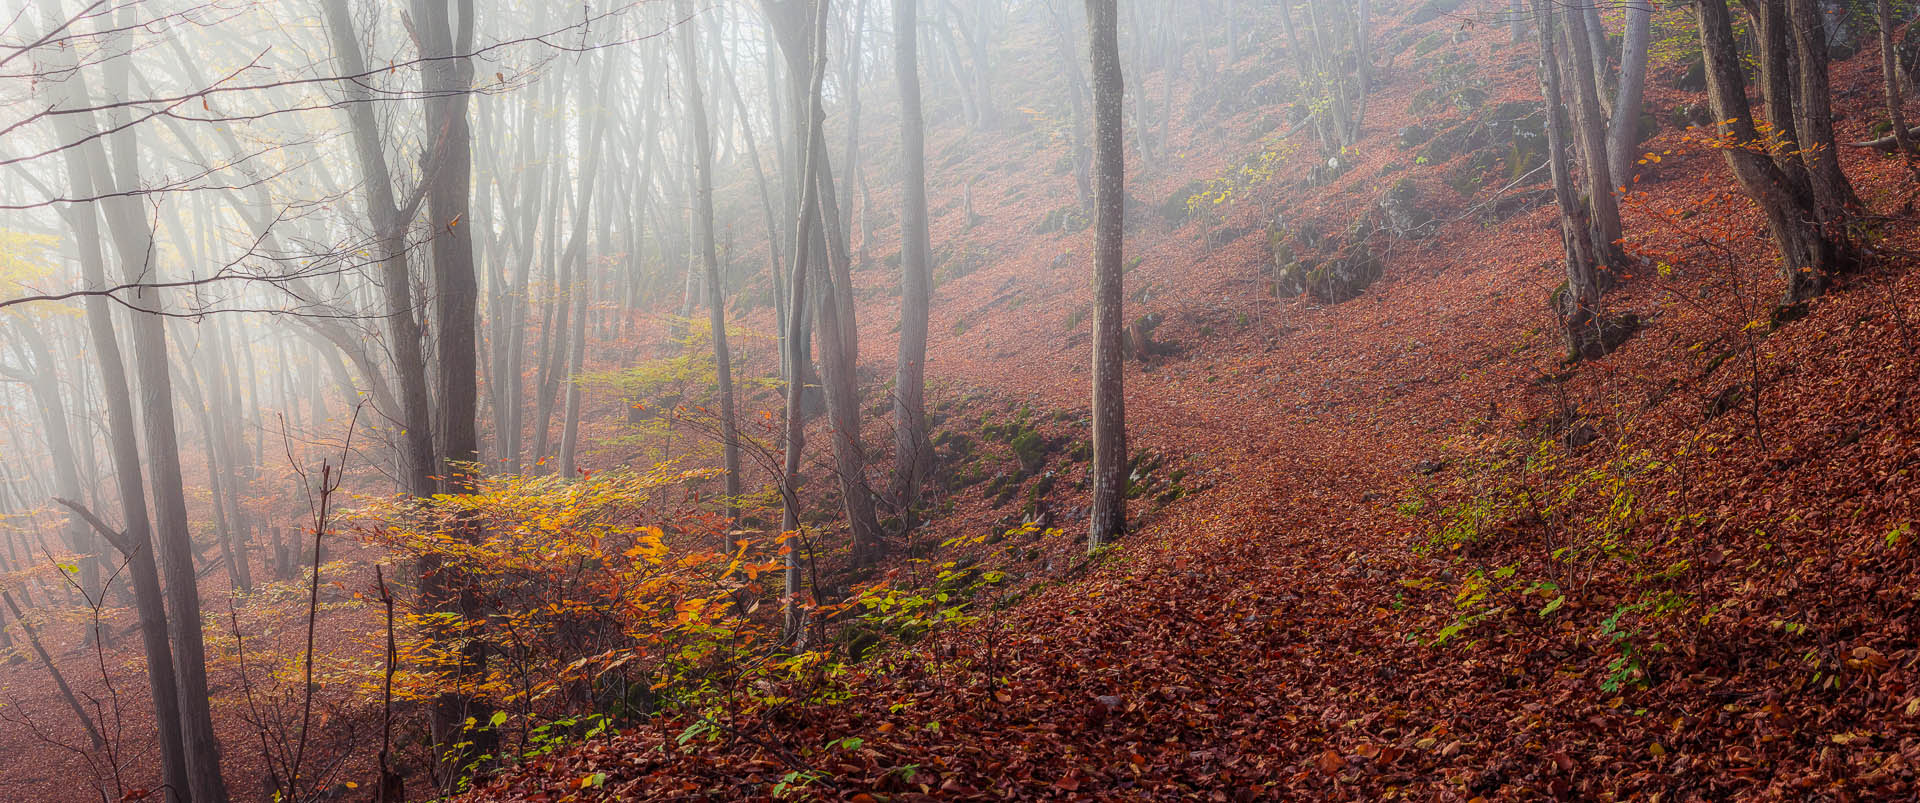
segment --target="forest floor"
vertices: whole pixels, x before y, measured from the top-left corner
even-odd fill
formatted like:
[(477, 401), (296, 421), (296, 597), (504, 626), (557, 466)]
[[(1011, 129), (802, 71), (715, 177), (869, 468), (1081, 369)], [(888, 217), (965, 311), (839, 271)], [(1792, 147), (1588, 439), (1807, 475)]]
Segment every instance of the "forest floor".
[[(1569, 366), (1546, 300), (1561, 279), (1555, 210), (1523, 207), (1491, 221), (1482, 211), (1531, 187), (1449, 194), (1443, 178), (1461, 159), (1409, 171), (1442, 220), (1434, 235), (1391, 244), (1384, 278), (1343, 304), (1270, 297), (1267, 225), (1277, 217), (1341, 225), (1364, 216), (1413, 155), (1394, 141), (1405, 125), (1447, 126), (1448, 112), (1406, 113), (1423, 84), (1408, 66), (1390, 74), (1350, 173), (1313, 187), (1299, 158), (1214, 221), (1141, 221), (1127, 239), (1129, 316), (1157, 312), (1166, 354), (1130, 363), (1126, 379), (1130, 445), (1154, 449), (1200, 480), (1185, 497), (1144, 514), (1117, 554), (1032, 569), (1053, 579), (968, 627), (856, 667), (840, 680), (845, 699), (737, 721), (726, 738), (682, 744), (677, 725), (592, 743), (500, 778), (476, 800), (763, 798), (775, 790), (840, 799), (1903, 799), (1918, 792), (1920, 701), (1908, 684), (1920, 651), (1910, 624), (1920, 589), (1909, 531), (1919, 447), (1910, 411), (1915, 280), (1901, 271), (1916, 250), (1911, 178), (1900, 164), (1860, 150), (1841, 154), (1869, 209), (1868, 267), (1795, 323), (1767, 326), (1778, 273), (1757, 212), (1734, 192), (1719, 153), (1664, 120), (1677, 105), (1700, 102), (1658, 71), (1648, 106), (1663, 118), (1628, 209), (1629, 249), (1643, 260), (1607, 298), (1610, 313), (1637, 316), (1640, 331), (1607, 359)], [(936, 137), (932, 158), (973, 153), (935, 176), (936, 239), (946, 255), (984, 255), (937, 291), (929, 372), (949, 395), (989, 394), (1084, 422), (1088, 375), (1086, 234), (1036, 234), (1052, 210), (1072, 203), (1070, 178), (1024, 178), (1047, 154)], [(1183, 136), (1134, 169), (1129, 191), (1150, 206), (1266, 147), (1221, 134), (1255, 122), (1246, 115)], [(1536, 97), (1529, 52), (1480, 30), (1465, 45), (1492, 103)], [(1835, 66), (1841, 140), (1868, 138), (1878, 70), (1863, 56)], [(862, 313), (865, 361), (886, 370), (893, 310), (882, 292)], [(1066, 489), (1054, 492), (1068, 539), (1084, 526)], [(978, 222), (953, 202), (971, 175)]]

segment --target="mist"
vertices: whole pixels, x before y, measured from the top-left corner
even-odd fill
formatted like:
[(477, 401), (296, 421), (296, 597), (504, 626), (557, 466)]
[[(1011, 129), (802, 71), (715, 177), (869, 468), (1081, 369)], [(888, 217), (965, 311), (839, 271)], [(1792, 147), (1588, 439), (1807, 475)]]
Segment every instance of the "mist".
[[(1588, 520), (1535, 491), (1460, 502), (1592, 459), (1589, 443), (1638, 454), (1622, 391), (1666, 386), (1642, 411), (1734, 364), (1743, 378), (1676, 417), (1759, 450), (1790, 449), (1769, 416), (1789, 386), (1759, 339), (1826, 304), (1903, 213), (1874, 217), (1914, 152), (1905, 111), (1918, 46), (1895, 37), (1913, 9), (1805, 2), (1573, 5), (1515, 0), (671, 0), (568, 4), (450, 0), (0, 0), (0, 793), (45, 800), (503, 800), (540, 791), (607, 798), (998, 794), (1227, 788), (1231, 770), (1182, 768), (1155, 788), (1144, 736), (1095, 766), (1047, 739), (1022, 747), (1059, 769), (1042, 783), (941, 752), (1000, 738), (1000, 723), (1076, 736), (1132, 726), (1144, 692), (1084, 648), (1082, 608), (1229, 581), (1191, 571), (1182, 543), (1233, 554), (1250, 536), (1207, 528), (1259, 519), (1270, 543), (1286, 533), (1401, 511), (1392, 528), (1457, 535), (1472, 504), (1553, 533)], [(1542, 622), (1617, 553), (1560, 543), (1512, 560), (1557, 595)], [(1384, 754), (1318, 747), (1295, 761), (1331, 778)], [(1667, 331), (1716, 362), (1682, 370), (1646, 343)], [(1401, 597), (1495, 570), (1459, 563)], [(1073, 711), (995, 715), (1062, 693)], [(1519, 441), (1566, 462), (1489, 456)], [(1410, 614), (1397, 596), (1341, 621)]]

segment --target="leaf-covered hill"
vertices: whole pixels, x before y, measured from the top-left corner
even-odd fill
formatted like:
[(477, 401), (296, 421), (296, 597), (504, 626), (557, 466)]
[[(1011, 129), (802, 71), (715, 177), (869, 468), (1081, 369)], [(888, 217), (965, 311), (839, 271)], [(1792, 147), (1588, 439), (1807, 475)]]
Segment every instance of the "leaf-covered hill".
[[(1164, 158), (1136, 166), (1129, 317), (1155, 315), (1157, 352), (1130, 364), (1126, 378), (1131, 436), (1207, 480), (1149, 516), (1120, 548), (1084, 562), (1039, 569), (975, 600), (977, 620), (791, 686), (740, 691), (805, 701), (746, 707), (720, 722), (682, 715), (535, 760), (488, 783), (474, 800), (767, 798), (910, 799), (1514, 800), (1905, 799), (1916, 792), (1915, 630), (1914, 469), (1920, 462), (1915, 410), (1912, 177), (1898, 161), (1851, 149), (1841, 156), (1868, 206), (1869, 265), (1793, 323), (1768, 320), (1778, 275), (1762, 222), (1693, 121), (1685, 52), (1656, 58), (1650, 105), (1660, 120), (1627, 207), (1628, 248), (1639, 264), (1606, 299), (1638, 329), (1609, 357), (1569, 366), (1547, 300), (1560, 280), (1556, 216), (1511, 129), (1538, 97), (1530, 49), (1497, 32), (1412, 12), (1381, 27), (1376, 42), (1405, 49), (1377, 79), (1372, 122), (1336, 174), (1258, 98), (1279, 57), (1252, 52), (1221, 75), (1238, 95), (1181, 94), (1196, 123), (1178, 126)], [(1065, 145), (1043, 136), (990, 139), (949, 126), (935, 132), (935, 197), (971, 185), (971, 205), (934, 205), (948, 272), (936, 295), (931, 373), (958, 396), (970, 389), (1077, 416), (1086, 408), (1086, 233), (1057, 213), (1073, 204), (1071, 178), (1051, 169)], [(1331, 234), (1383, 217), (1382, 199), (1408, 186), (1431, 221), (1421, 236), (1348, 232), (1381, 256), (1381, 277), (1344, 298), (1275, 297), (1275, 244), (1303, 224)], [(1871, 57), (1834, 64), (1841, 139), (1871, 138), (1879, 75)], [(865, 334), (887, 354), (890, 277), (875, 270)], [(1662, 15), (1669, 36), (1685, 11)]]

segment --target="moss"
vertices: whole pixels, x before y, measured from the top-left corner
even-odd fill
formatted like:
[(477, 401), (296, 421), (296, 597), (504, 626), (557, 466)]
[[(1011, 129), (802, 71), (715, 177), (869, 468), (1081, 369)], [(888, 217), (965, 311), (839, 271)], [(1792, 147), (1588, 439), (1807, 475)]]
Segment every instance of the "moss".
[(1043, 436), (1031, 429), (1026, 429), (1013, 437), (1009, 443), (1024, 472), (1031, 474), (1037, 472), (1044, 463), (1046, 455), (1046, 442)]

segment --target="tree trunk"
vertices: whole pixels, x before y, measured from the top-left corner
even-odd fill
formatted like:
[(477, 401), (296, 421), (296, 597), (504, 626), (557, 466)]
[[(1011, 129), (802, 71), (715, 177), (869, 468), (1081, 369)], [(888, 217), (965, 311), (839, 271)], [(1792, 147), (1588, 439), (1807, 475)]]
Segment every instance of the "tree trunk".
[[(580, 143), (584, 157), (574, 211), (574, 225), (564, 259), (570, 267), (572, 281), (569, 296), (573, 299), (572, 330), (568, 338), (566, 389), (559, 472), (562, 477), (571, 478), (577, 474), (578, 433), (581, 413), (582, 389), (580, 382), (584, 369), (587, 309), (593, 286), (584, 279), (589, 224), (596, 177), (599, 172), (606, 124), (609, 115), (603, 111), (596, 113), (591, 127), (582, 122), (579, 135), (586, 141)], [(601, 105), (607, 102), (616, 63), (611, 52), (605, 55), (604, 67), (597, 96)], [(588, 83), (582, 79), (580, 83), (582, 96), (579, 109), (593, 108), (586, 96)]]
[[(695, 196), (693, 205), (696, 243), (705, 269), (711, 338), (715, 362), (725, 477), (725, 512), (730, 522), (738, 518), (741, 472), (731, 367), (731, 356), (726, 333), (725, 294), (715, 243), (713, 212), (712, 148), (694, 41), (699, 28), (688, 25), (679, 35), (679, 48), (685, 80), (686, 105), (693, 133)], [(681, 17), (692, 16), (691, 0), (677, 0)], [(722, 552), (729, 551), (728, 539), (723, 536)]]
[(1092, 404), (1093, 412), (1093, 481), (1088, 550), (1094, 550), (1124, 534), (1127, 466), (1123, 384), (1123, 318), (1122, 259), (1125, 194), (1125, 160), (1121, 126), (1123, 81), (1118, 50), (1116, 0), (1086, 0), (1094, 93), (1097, 215), (1094, 255), (1094, 283), (1095, 289)]
[(925, 181), (925, 151), (918, 64), (916, 0), (894, 0), (895, 72), (900, 94), (902, 161), (901, 238), (901, 307), (894, 401), (895, 445), (894, 495), (900, 507), (904, 526), (912, 528), (923, 487), (932, 472), (932, 452), (925, 413), (925, 366), (931, 289), (928, 208)]
[(1560, 72), (1554, 56), (1558, 10), (1553, 0), (1534, 0), (1539, 51), (1538, 70), (1547, 114), (1548, 158), (1553, 187), (1559, 211), (1567, 284), (1556, 304), (1571, 355), (1582, 359), (1601, 356), (1599, 303), (1600, 295), (1595, 267), (1596, 257), (1587, 207), (1575, 191), (1567, 157), (1566, 137), (1567, 119)]
[[(1849, 244), (1829, 238), (1818, 223), (1819, 216), (1810, 186), (1766, 155), (1743, 147), (1721, 149), (1724, 157), (1747, 194), (1762, 208), (1780, 254), (1786, 287), (1783, 303), (1790, 306), (1823, 293), (1833, 275), (1852, 265), (1853, 255)], [(1726, 0), (1698, 0), (1695, 8), (1703, 47), (1709, 96), (1715, 116), (1736, 142), (1753, 142), (1761, 140), (1744, 90), (1744, 77)], [(1767, 65), (1786, 56), (1782, 51), (1778, 57), (1766, 59)]]
[(1598, 269), (1618, 272), (1624, 268), (1625, 256), (1620, 244), (1623, 234), (1615, 184), (1609, 170), (1605, 133), (1606, 120), (1598, 96), (1596, 53), (1590, 48), (1591, 32), (1587, 13), (1576, 11), (1567, 16), (1571, 49), (1570, 63), (1575, 86), (1574, 118), (1578, 148), (1584, 163), (1587, 195), (1592, 213), (1590, 243)]
[[(44, 336), (32, 321), (16, 320), (13, 328), (16, 333), (15, 350), (23, 365), (32, 366), (27, 381), (36, 403), (54, 471), (54, 487), (63, 498), (80, 499), (82, 491), (77, 459), (66, 404), (60, 390), (56, 364)], [(69, 522), (64, 529), (68, 548), (82, 560), (79, 581), (83, 594), (95, 601), (99, 600), (101, 578), (92, 531), (78, 522)]]
[(1797, 61), (1794, 107), (1802, 160), (1806, 161), (1815, 199), (1824, 225), (1837, 231), (1861, 204), (1849, 180), (1840, 167), (1833, 125), (1829, 69), (1830, 60), (1825, 30), (1817, 0), (1788, 0), (1790, 25)]
[(65, 678), (40, 640), (37, 630), (24, 615), (10, 592), (0, 587), (0, 598), (20, 625), (25, 637), (56, 685), (58, 691), (87, 734), (93, 749), (100, 750), (107, 745), (91, 717), (72, 690)]
[(1891, 8), (1891, 0), (1876, 0), (1876, 18), (1878, 23), (1885, 102), (1892, 130), (1890, 134), (1897, 153), (1911, 165), (1914, 152), (1912, 136), (1905, 120), (1902, 95), (1900, 62), (1893, 38), (1894, 21)]
[(1626, 0), (1625, 27), (1618, 84), (1607, 134), (1607, 160), (1611, 179), (1622, 186), (1628, 185), (1633, 174), (1636, 160), (1633, 152), (1638, 143), (1651, 36), (1652, 0)]
[[(359, 81), (341, 82), (348, 101), (341, 106), (350, 126), (355, 154), (362, 175), (361, 190), (380, 268), (389, 343), (400, 391), (402, 488), (407, 494), (421, 498), (435, 493), (433, 441), (422, 334), (412, 298), (406, 234), (420, 202), (415, 198), (403, 209), (395, 200), (392, 176), (385, 156), (371, 89)], [(345, 0), (324, 0), (323, 10), (335, 55), (343, 74), (360, 75), (368, 71)]]
[[(164, 317), (164, 302), (156, 291), (136, 294), (130, 302), (134, 309), (130, 328), (154, 508), (153, 522), (161, 567), (166, 572), (167, 626), (171, 639), (188, 794), (195, 803), (224, 803), (228, 797), (219, 765), (219, 746), (210, 715), (199, 592), (181, 470)], [(126, 109), (108, 114), (110, 157), (104, 148), (89, 147), (100, 173), (95, 175), (96, 185), (127, 195), (103, 202), (111, 242), (120, 260), (123, 282), (159, 282), (158, 266), (153, 264), (154, 240), (142, 203), (132, 193), (139, 185), (139, 147), (134, 128), (126, 124)], [(108, 97), (125, 98), (130, 61), (123, 55), (108, 62)], [(133, 7), (122, 5), (119, 24), (132, 24)]]
[[(820, 195), (821, 232), (827, 241), (827, 260), (816, 326), (821, 349), (821, 372), (827, 398), (836, 472), (842, 493), (842, 502), (851, 532), (855, 561), (864, 564), (877, 560), (885, 549), (866, 475), (867, 460), (861, 437), (860, 401), (857, 376), (858, 344), (847, 244), (840, 236), (838, 205), (835, 198), (824, 136), (816, 136), (814, 148), (818, 162), (815, 178)], [(824, 121), (824, 109), (816, 99), (814, 115)]]
[[(808, 99), (818, 96), (826, 67), (823, 59), (811, 58), (805, 63), (789, 54), (789, 65), (808, 63), (808, 73), (793, 75), (799, 85), (796, 113), (803, 117), (796, 156), (802, 167), (795, 186), (798, 191), (793, 270), (788, 282), (791, 298), (788, 307), (787, 334), (788, 364), (793, 368), (786, 389), (782, 490), (783, 506), (783, 532), (785, 556), (783, 638), (790, 643), (800, 640), (803, 621), (800, 606), (801, 554), (805, 541), (800, 539), (799, 480), (805, 436), (806, 301), (815, 225), (818, 221), (818, 182), (814, 180), (816, 149), (803, 146), (818, 136), (821, 122)], [(783, 47), (789, 48), (804, 9), (799, 0), (761, 0), (761, 5), (776, 33), (785, 30)], [(823, 44), (826, 15), (825, 0), (817, 2), (810, 51)]]
[[(468, 120), (468, 94), (472, 81), (471, 49), (475, 19), (473, 0), (412, 0), (413, 18), (423, 57), (430, 61), (422, 68), (426, 131), (437, 132), (432, 162), (436, 167), (425, 197), (432, 236), (433, 285), (438, 298), (434, 328), (439, 339), (436, 379), (441, 416), (439, 430), (443, 461), (439, 469), (445, 493), (464, 494), (475, 492), (474, 471), (479, 456), (476, 429), (477, 407), (476, 320), (477, 288), (468, 215), (471, 167), (471, 145)], [(486, 707), (465, 688), (485, 676), (488, 657), (483, 638), (473, 637), (461, 648), (462, 662), (451, 681), (456, 690), (440, 694), (431, 703), (433, 743), (443, 749), (464, 741), (468, 746), (443, 755), (442, 773), (466, 766), (471, 757), (490, 753), (491, 730), (462, 735), (462, 723), (470, 717), (486, 721)], [(468, 622), (484, 621), (485, 612), (476, 588), (458, 569), (430, 559), (421, 561), (420, 595), (428, 610), (455, 613)], [(455, 537), (473, 541), (481, 535), (463, 523)]]

